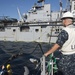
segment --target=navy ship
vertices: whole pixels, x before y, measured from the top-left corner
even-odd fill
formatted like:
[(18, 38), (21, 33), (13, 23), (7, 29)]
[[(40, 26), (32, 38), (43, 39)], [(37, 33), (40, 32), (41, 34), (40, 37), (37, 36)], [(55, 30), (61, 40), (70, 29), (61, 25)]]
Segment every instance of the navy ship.
[(70, 10), (68, 11), (72, 11), (72, 12), (75, 16), (75, 11), (74, 7), (75, 3), (74, 5), (75, 1), (73, 0), (68, 0), (67, 8), (65, 10), (61, 10), (63, 9), (62, 7), (62, 3), (60, 0), (60, 10), (56, 12), (52, 12), (51, 9), (51, 4), (45, 4), (45, 0), (38, 0), (37, 3), (35, 3), (32, 7), (27, 13), (23, 13), (23, 15), (20, 14), (19, 8), (17, 8), (19, 16), (21, 19), (19, 22), (17, 19), (6, 17), (8, 16), (4, 16), (4, 17), (0, 19), (0, 40), (3, 41), (12, 41), (16, 42), (16, 41), (31, 42), (35, 42), (33, 41), (40, 42), (47, 42), (52, 41), (50, 42), (55, 43), (56, 40), (58, 35), (62, 29), (62, 24), (60, 19), (62, 15), (64, 12)]

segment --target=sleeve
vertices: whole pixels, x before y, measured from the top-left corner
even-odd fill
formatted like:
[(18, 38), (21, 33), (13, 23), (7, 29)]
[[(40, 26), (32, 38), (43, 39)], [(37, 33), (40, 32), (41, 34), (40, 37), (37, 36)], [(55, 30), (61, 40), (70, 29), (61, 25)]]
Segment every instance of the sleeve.
[(62, 47), (64, 43), (68, 40), (68, 33), (64, 30), (62, 30), (58, 36), (58, 38), (56, 42), (58, 45)]

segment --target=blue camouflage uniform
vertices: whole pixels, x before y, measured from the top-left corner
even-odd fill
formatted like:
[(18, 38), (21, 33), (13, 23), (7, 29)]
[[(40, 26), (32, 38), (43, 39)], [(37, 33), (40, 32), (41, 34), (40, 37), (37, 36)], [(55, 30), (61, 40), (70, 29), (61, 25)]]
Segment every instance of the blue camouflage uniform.
[[(60, 57), (60, 59), (58, 63), (58, 67), (59, 69), (63, 74), (64, 75), (75, 75), (75, 54), (65, 55), (64, 56), (61, 52)], [(59, 35), (58, 34), (58, 38), (56, 42), (56, 43), (62, 47), (64, 43), (68, 40), (68, 33), (64, 30), (63, 29)]]

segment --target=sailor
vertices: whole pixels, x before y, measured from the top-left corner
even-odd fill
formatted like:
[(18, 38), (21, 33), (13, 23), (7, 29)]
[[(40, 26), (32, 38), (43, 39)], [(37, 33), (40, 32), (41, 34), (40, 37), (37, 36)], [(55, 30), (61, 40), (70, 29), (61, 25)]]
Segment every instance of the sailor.
[(8, 75), (8, 73), (4, 65), (2, 65), (2, 69), (0, 73), (0, 75)]
[(56, 42), (53, 47), (44, 54), (46, 57), (50, 54), (59, 49), (60, 47), (60, 53), (61, 51), (60, 55), (61, 59), (60, 58), (58, 64), (58, 68), (63, 74), (64, 75), (75, 75), (75, 26), (73, 24), (73, 18), (74, 20), (73, 15), (71, 12), (68, 11), (64, 13), (61, 19), (64, 27), (63, 28), (61, 32), (59, 33), (58, 38)]
[(3, 64), (2, 68), (2, 72), (1, 70), (0, 75), (12, 75), (12, 72), (10, 64), (7, 64), (6, 68)]

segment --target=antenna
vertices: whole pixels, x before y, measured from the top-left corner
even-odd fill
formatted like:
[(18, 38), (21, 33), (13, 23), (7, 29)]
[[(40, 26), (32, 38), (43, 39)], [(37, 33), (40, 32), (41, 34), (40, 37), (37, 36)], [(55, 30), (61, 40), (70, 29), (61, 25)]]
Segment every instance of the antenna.
[(17, 6), (17, 12), (18, 10), (19, 17), (22, 22), (24, 22), (24, 21), (20, 12), (19, 8)]

